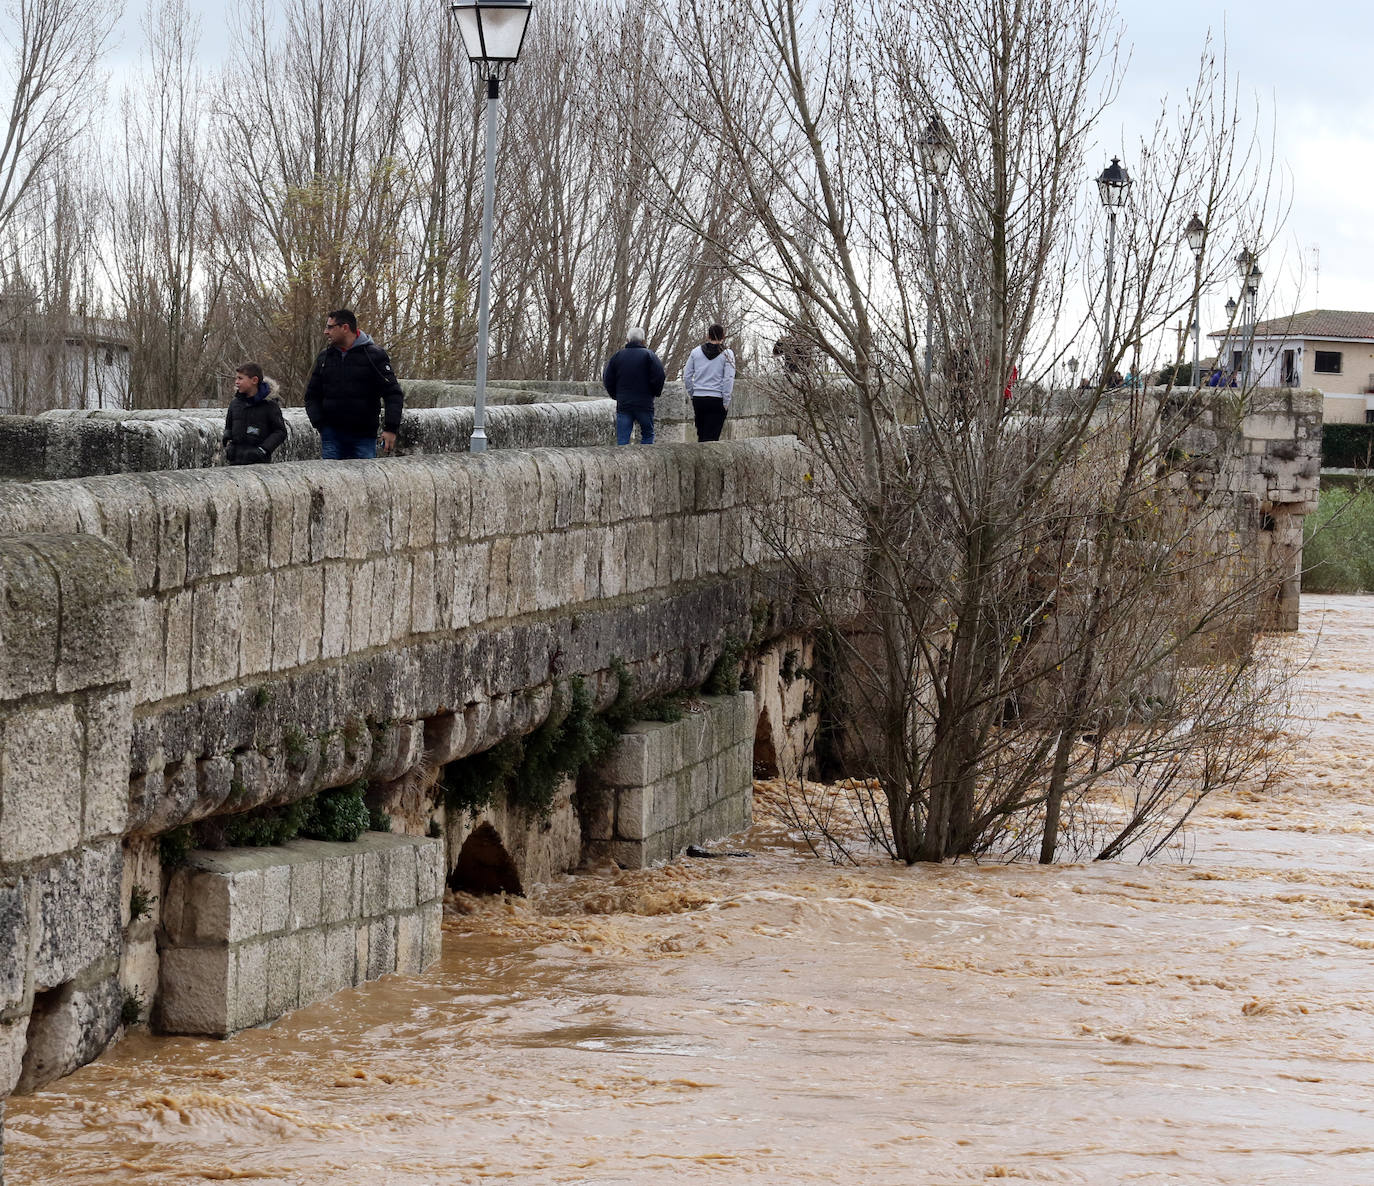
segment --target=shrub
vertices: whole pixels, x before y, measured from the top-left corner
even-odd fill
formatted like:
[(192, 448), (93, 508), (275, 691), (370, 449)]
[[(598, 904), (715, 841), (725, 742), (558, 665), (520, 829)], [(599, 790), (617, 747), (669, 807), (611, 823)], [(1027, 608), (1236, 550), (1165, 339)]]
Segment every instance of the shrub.
[(1374, 468), (1374, 424), (1324, 424), (1322, 430), (1321, 463), (1323, 467), (1342, 468)]
[(130, 896), (130, 921), (135, 922), (144, 917), (150, 915), (152, 904), (157, 900), (143, 885), (135, 884), (132, 888)]
[(313, 806), (312, 800), (308, 799), (277, 807), (265, 807), (223, 820), (222, 836), (224, 844), (231, 847), (269, 847), (284, 844), (299, 834)]
[[(609, 722), (611, 711), (599, 716), (593, 711), (591, 697), (581, 677), (572, 678), (566, 704), (556, 703), (547, 720), (524, 738), (509, 738), (488, 750), (449, 766), (445, 780), (445, 796), (448, 807), (476, 814), (491, 804), (499, 792), (507, 802), (547, 817), (562, 779), (575, 776), (605, 755), (615, 743), (618, 729)], [(624, 697), (625, 723), (635, 718), (628, 698), (633, 684), (622, 664), (617, 672), (621, 684), (614, 710)]]
[(369, 812), (364, 800), (366, 780), (359, 780), (346, 786), (321, 792), (308, 801), (309, 807), (300, 830), (306, 836), (320, 840), (353, 842), (369, 827)]
[(652, 699), (644, 702), (639, 706), (638, 719), (645, 721), (653, 721), (667, 723), (673, 723), (682, 719), (685, 714), (685, 694), (678, 693)]
[(618, 657), (614, 657), (611, 662), (611, 669), (617, 680), (617, 694), (611, 705), (600, 715), (611, 731), (616, 734), (623, 733), (636, 718), (634, 697), (635, 681), (626, 664)]
[(1305, 519), (1302, 589), (1309, 592), (1358, 592), (1374, 589), (1374, 490), (1351, 490), (1337, 487), (1322, 490), (1317, 511)]
[(451, 808), (475, 815), (490, 805), (497, 793), (503, 789), (523, 758), (523, 745), (520, 738), (509, 738), (491, 748), (449, 765), (446, 769), (444, 780), (445, 802)]
[(124, 991), (120, 1013), (120, 1020), (122, 1025), (126, 1027), (138, 1024), (143, 1017), (145, 1002), (141, 993), (136, 989)]
[(190, 851), (196, 846), (196, 841), (191, 825), (182, 825), (161, 835), (158, 841), (160, 858), (164, 871), (169, 871), (177, 868), (184, 864)]
[(742, 667), (745, 650), (745, 645), (741, 640), (733, 636), (728, 636), (724, 642), (721, 653), (703, 687), (703, 692), (708, 695), (732, 695), (740, 691)]

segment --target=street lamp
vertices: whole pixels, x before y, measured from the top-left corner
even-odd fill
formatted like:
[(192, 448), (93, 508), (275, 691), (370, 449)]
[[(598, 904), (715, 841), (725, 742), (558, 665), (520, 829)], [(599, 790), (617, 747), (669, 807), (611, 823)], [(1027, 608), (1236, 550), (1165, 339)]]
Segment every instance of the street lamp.
[(486, 135), (481, 267), (479, 292), (478, 344), (473, 431), (469, 450), (475, 453), (486, 452), (485, 415), (485, 394), (487, 371), (489, 312), (497, 128), (500, 99), (499, 83), (520, 55), (532, 9), (532, 0), (450, 0), (449, 8), (457, 22), (467, 56), (486, 83)]
[(947, 132), (938, 116), (932, 116), (917, 143), (923, 166), (929, 180), (928, 220), (931, 274), (929, 278), (930, 292), (927, 304), (926, 344), (924, 378), (927, 391), (930, 386), (933, 367), (934, 309), (935, 274), (937, 265), (939, 184), (948, 173), (952, 160), (952, 146)]
[(1242, 283), (1242, 296), (1245, 302), (1247, 328), (1246, 332), (1247, 344), (1243, 358), (1244, 377), (1243, 381), (1248, 387), (1252, 371), (1252, 358), (1257, 317), (1257, 296), (1262, 275), (1259, 265), (1259, 256), (1243, 247), (1235, 260)]
[[(1223, 339), (1222, 349), (1227, 355), (1227, 363), (1229, 368), (1230, 343), (1236, 314), (1238, 306), (1234, 298), (1228, 298), (1224, 307), (1226, 315), (1226, 333)], [(1224, 373), (1220, 365), (1222, 359), (1218, 358), (1218, 371)]]
[(1199, 365), (1200, 337), (1199, 311), (1202, 264), (1206, 233), (1206, 227), (1196, 212), (1184, 228), (1184, 236), (1195, 257), (1195, 277), (1191, 328), (1193, 337), (1192, 386), (1196, 390), (1200, 385), (1200, 369)]
[(1112, 292), (1117, 211), (1125, 205), (1131, 181), (1127, 172), (1121, 165), (1118, 157), (1113, 157), (1112, 162), (1097, 179), (1100, 198), (1108, 216), (1108, 238), (1104, 314), (1102, 375), (1104, 386), (1108, 382), (1111, 358), (1111, 338)]

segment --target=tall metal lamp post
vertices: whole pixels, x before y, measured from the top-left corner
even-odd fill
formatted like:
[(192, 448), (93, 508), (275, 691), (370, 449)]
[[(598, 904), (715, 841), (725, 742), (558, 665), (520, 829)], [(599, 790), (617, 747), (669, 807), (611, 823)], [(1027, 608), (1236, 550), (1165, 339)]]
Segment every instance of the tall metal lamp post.
[(1200, 350), (1200, 297), (1202, 264), (1206, 234), (1206, 226), (1195, 212), (1185, 227), (1184, 234), (1189, 247), (1193, 252), (1195, 260), (1195, 278), (1192, 305), (1192, 320), (1190, 328), (1193, 336), (1192, 384), (1195, 390), (1200, 384), (1199, 354)]
[(1104, 386), (1109, 382), (1111, 355), (1112, 329), (1112, 296), (1117, 212), (1125, 205), (1131, 181), (1127, 172), (1121, 165), (1118, 158), (1113, 157), (1112, 162), (1097, 179), (1100, 197), (1108, 217), (1108, 240), (1106, 266), (1106, 287), (1104, 307), (1102, 363), (1102, 381)]
[(1257, 254), (1243, 247), (1235, 260), (1241, 280), (1246, 322), (1246, 346), (1243, 358), (1243, 383), (1248, 386), (1252, 377), (1252, 361), (1257, 313), (1257, 295), (1262, 275)]
[(933, 368), (935, 270), (937, 266), (939, 186), (952, 164), (952, 146), (947, 132), (938, 117), (931, 117), (923, 134), (918, 141), (920, 156), (929, 181), (928, 221), (931, 276), (929, 280), (931, 293), (927, 305), (926, 344), (924, 367), (924, 378), (927, 391), (930, 386)]
[(479, 292), (478, 347), (475, 392), (474, 426), (469, 449), (472, 453), (486, 452), (485, 415), (485, 394), (487, 373), (490, 285), (498, 115), (500, 104), (500, 83), (521, 52), (532, 9), (532, 0), (450, 0), (449, 7), (457, 22), (466, 53), (486, 85), (486, 134), (481, 266)]

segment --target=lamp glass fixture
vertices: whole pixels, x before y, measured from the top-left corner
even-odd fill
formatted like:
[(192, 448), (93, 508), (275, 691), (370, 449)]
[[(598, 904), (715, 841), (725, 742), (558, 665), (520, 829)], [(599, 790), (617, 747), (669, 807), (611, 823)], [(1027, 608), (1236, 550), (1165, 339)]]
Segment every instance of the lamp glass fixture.
[(451, 0), (450, 9), (457, 21), (467, 55), (472, 63), (501, 65), (514, 63), (520, 55), (532, 8), (532, 0)]
[(1195, 213), (1185, 227), (1184, 234), (1190, 248), (1195, 255), (1201, 253), (1205, 239), (1206, 227), (1197, 214)]
[(1119, 158), (1113, 157), (1112, 162), (1097, 179), (1100, 197), (1104, 207), (1111, 210), (1124, 206), (1131, 181), (1128, 172), (1121, 166)]
[(938, 117), (932, 117), (918, 142), (918, 146), (924, 166), (929, 172), (940, 178), (946, 175), (952, 162), (952, 148), (948, 134)]

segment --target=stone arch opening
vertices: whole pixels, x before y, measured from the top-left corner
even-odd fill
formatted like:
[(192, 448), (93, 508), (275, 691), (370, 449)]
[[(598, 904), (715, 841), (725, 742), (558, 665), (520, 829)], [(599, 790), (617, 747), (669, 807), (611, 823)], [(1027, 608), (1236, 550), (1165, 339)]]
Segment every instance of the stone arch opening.
[(489, 822), (483, 822), (468, 837), (463, 844), (456, 864), (447, 882), (452, 889), (478, 895), (488, 895), (502, 892), (522, 896), (524, 892), (516, 865), (506, 849), (498, 832)]
[(16, 1094), (27, 1095), (67, 1072), (66, 1062), (70, 1060), (70, 1032), (73, 1027), (73, 983), (69, 982), (34, 992), (18, 1081), (15, 1085)]
[(780, 774), (776, 751), (773, 739), (771, 719), (766, 706), (759, 714), (755, 731), (753, 757), (753, 773), (755, 778), (776, 778)]

